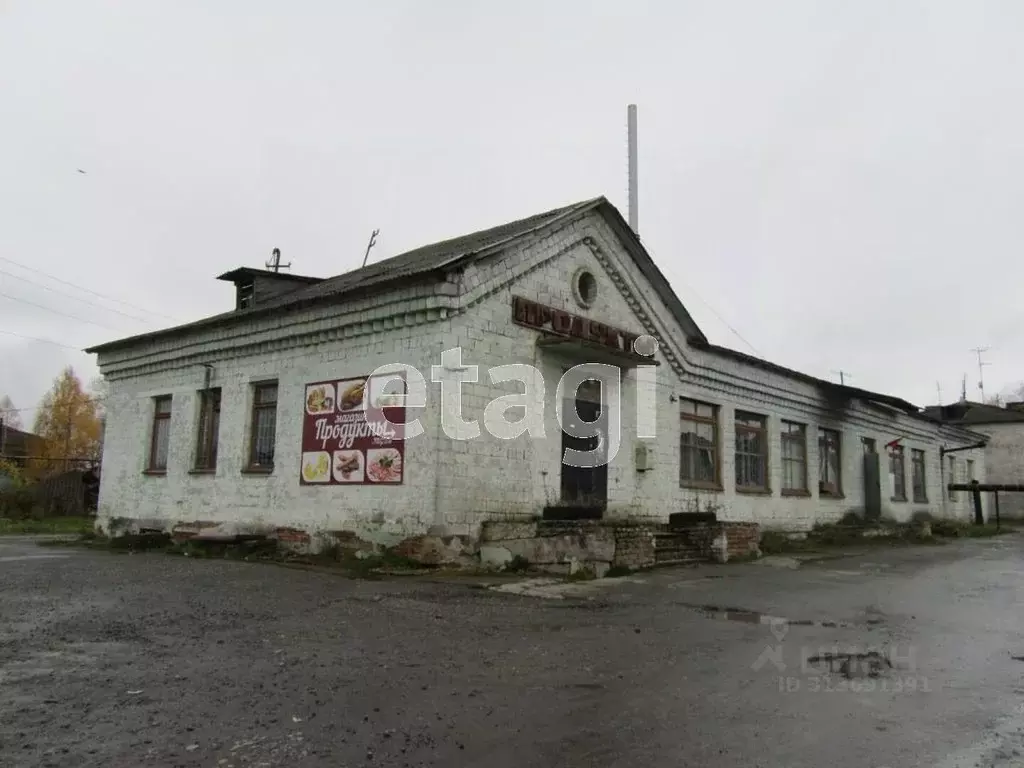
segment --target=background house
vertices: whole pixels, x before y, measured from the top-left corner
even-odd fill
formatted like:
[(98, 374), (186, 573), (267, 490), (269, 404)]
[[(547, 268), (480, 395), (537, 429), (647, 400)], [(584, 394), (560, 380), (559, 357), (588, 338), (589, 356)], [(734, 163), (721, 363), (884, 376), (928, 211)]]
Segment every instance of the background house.
[(46, 441), (40, 436), (4, 425), (0, 421), (0, 459), (5, 460), (21, 469), (26, 479), (38, 479), (37, 475), (42, 475), (42, 468), (35, 462), (30, 462), (29, 458), (45, 455)]
[[(947, 423), (963, 426), (988, 436), (989, 440), (985, 448), (986, 482), (994, 484), (1024, 484), (1024, 402), (1009, 402), (1004, 406), (966, 401), (961, 401), (951, 405), (929, 406), (924, 410), (927, 415)], [(1000, 493), (1000, 512), (1002, 516), (1024, 518), (1024, 493)], [(962, 482), (972, 479), (957, 471), (955, 481)]]

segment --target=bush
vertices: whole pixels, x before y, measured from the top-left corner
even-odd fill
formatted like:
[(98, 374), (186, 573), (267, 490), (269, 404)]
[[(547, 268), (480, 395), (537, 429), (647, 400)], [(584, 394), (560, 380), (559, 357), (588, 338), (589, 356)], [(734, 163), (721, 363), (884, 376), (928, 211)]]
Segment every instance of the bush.
[(505, 566), (505, 570), (509, 572), (524, 572), (530, 570), (530, 564), (529, 560), (521, 555), (515, 555)]
[(0, 516), (16, 520), (23, 520), (30, 519), (35, 505), (35, 498), (31, 489), (23, 486), (12, 486), (0, 492)]
[(967, 522), (950, 519), (937, 519), (932, 522), (931, 527), (933, 535), (948, 538), (958, 538), (968, 535), (968, 530), (970, 526)]
[(865, 525), (865, 519), (857, 512), (852, 510), (845, 513), (840, 519), (837, 524), (842, 526), (861, 527)]

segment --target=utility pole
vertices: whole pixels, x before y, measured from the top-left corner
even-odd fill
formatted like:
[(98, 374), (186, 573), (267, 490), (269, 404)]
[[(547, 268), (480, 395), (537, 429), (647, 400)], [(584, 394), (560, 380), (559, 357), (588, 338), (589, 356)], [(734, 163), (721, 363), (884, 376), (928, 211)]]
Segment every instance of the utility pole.
[(842, 386), (845, 386), (845, 379), (848, 375), (852, 379), (852, 375), (842, 370), (836, 370), (831, 372), (837, 374), (840, 378), (840, 382)]
[(272, 259), (265, 265), (268, 270), (278, 273), (282, 269), (290, 269), (291, 265), (290, 263), (286, 264), (281, 264), (281, 252), (279, 248), (274, 248), (272, 251)]
[(983, 367), (990, 364), (982, 360), (982, 354), (991, 349), (987, 347), (981, 347), (970, 350), (976, 353), (978, 361), (979, 378), (978, 387), (980, 392), (981, 402), (985, 402), (983, 375)]
[(367, 246), (362, 265), (365, 267), (371, 250), (376, 243), (376, 239), (380, 231), (379, 229), (375, 229), (372, 233)]

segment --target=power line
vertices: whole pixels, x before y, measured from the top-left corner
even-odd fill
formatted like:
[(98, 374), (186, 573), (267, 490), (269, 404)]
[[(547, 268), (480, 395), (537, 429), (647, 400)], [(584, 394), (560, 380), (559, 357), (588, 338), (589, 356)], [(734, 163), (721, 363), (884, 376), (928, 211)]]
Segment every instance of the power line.
[(0, 333), (24, 339), (53, 345), (80, 352), (84, 351), (81, 348), (65, 344), (48, 339), (26, 335), (4, 329), (0, 329)]
[(30, 267), (8, 258), (0, 256), (0, 260), (9, 263), (26, 270), (43, 276), (55, 281), (72, 287), (100, 298), (115, 302), (125, 306), (176, 322), (181, 322), (178, 319), (131, 303), (84, 287), (52, 275), (41, 270)]
[(47, 286), (12, 273), (0, 268), (0, 273), (43, 289), (85, 304), (97, 307), (102, 310), (114, 313), (142, 322), (152, 324), (154, 320), (127, 313), (112, 307), (107, 307), (94, 301), (74, 296), (69, 293)]
[(43, 309), (52, 313), (58, 315), (81, 322), (102, 327), (115, 332), (120, 333), (123, 331), (101, 323), (70, 314), (61, 312), (50, 307), (27, 300), (1, 292), (0, 296), (4, 297), (17, 302)]

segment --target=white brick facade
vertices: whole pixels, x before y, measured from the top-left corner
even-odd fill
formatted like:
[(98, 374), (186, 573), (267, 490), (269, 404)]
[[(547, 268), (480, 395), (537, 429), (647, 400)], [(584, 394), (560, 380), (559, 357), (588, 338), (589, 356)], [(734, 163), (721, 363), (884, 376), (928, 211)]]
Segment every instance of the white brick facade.
[[(990, 437), (985, 449), (986, 481), (995, 484), (1024, 484), (1024, 423), (1011, 423), (973, 424), (971, 429)], [(1024, 493), (1008, 493), (1000, 493), (1000, 514), (1007, 517), (1024, 518)]]
[[(950, 503), (943, 492), (938, 448), (976, 442), (978, 435), (855, 400), (831, 409), (819, 388), (809, 382), (688, 345), (682, 330), (602, 216), (592, 212), (571, 223), (476, 262), (433, 287), (408, 288), (316, 309), (302, 309), (225, 328), (199, 329), (189, 335), (101, 352), (99, 362), (110, 388), (100, 504), (100, 520), (120, 518), (158, 527), (197, 521), (252, 527), (290, 526), (313, 532), (350, 530), (369, 540), (391, 541), (438, 526), (473, 537), (484, 520), (535, 515), (559, 498), (561, 441), (552, 392), (563, 369), (586, 358), (560, 358), (537, 347), (538, 331), (511, 323), (513, 294), (659, 339), (656, 399), (657, 435), (648, 441), (653, 468), (640, 474), (634, 467), (637, 392), (635, 370), (624, 374), (621, 445), (608, 470), (608, 516), (664, 519), (673, 512), (711, 505), (722, 519), (759, 522), (768, 527), (799, 529), (864, 508), (861, 437), (875, 438), (879, 451), (888, 441), (905, 436), (907, 496), (911, 487), (911, 448), (926, 451), (927, 503), (893, 502), (886, 457), (882, 455), (882, 513), (903, 521), (924, 508), (936, 515), (968, 517), (967, 493)], [(419, 414), (425, 433), (406, 442), (405, 481), (401, 486), (301, 486), (299, 482), (300, 446), (305, 383), (362, 375), (396, 361), (417, 367), (428, 382), (428, 406)], [(488, 366), (526, 362), (543, 370), (547, 392), (546, 437), (499, 440), (485, 430), (473, 441), (452, 440), (441, 431), (439, 387), (429, 382), (443, 350), (461, 346), (464, 364), (480, 366), (478, 383), (463, 385), (463, 418), (482, 420), (486, 404), (498, 396), (521, 392), (520, 384), (490, 384)], [(695, 491), (679, 486), (680, 429), (678, 397), (718, 404), (722, 491)], [(747, 495), (736, 492), (733, 465), (735, 408), (769, 417), (769, 494)], [(252, 401), (252, 383), (269, 378), (279, 381), (275, 469), (271, 475), (244, 475)], [(206, 363), (213, 366), (211, 385), (223, 388), (218, 465), (213, 475), (190, 474), (196, 449), (199, 392), (204, 386)], [(782, 497), (780, 433), (783, 418), (807, 425), (808, 498)], [(843, 499), (818, 497), (817, 427), (841, 431)], [(173, 395), (167, 476), (146, 476), (154, 396)], [(571, 277), (583, 266), (598, 277), (597, 301), (585, 311), (574, 300)], [(986, 479), (982, 451), (957, 453), (957, 464), (973, 459), (978, 480)]]

